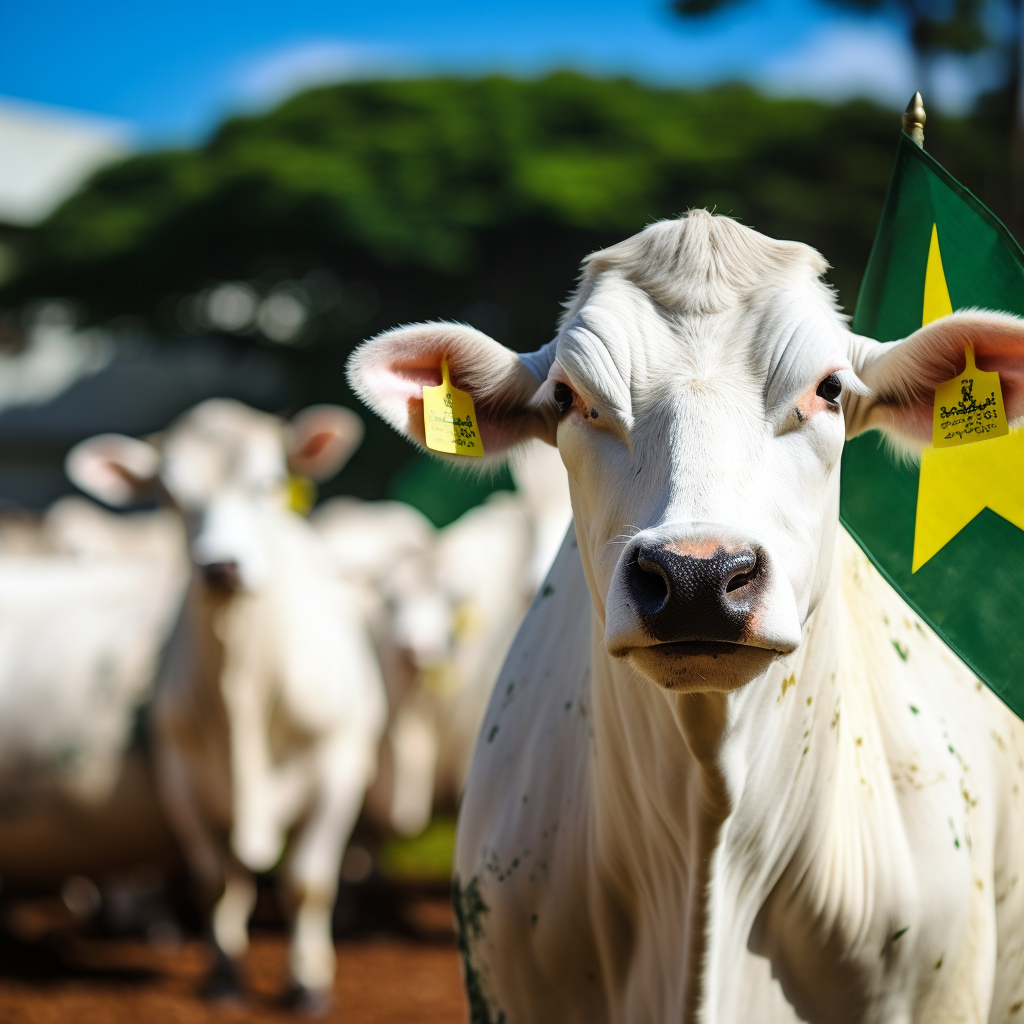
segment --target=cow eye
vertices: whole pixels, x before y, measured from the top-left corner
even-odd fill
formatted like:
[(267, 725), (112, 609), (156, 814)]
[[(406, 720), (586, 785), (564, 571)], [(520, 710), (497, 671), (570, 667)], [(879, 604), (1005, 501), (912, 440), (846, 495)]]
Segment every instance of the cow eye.
[(560, 416), (565, 415), (572, 407), (574, 400), (574, 394), (571, 388), (563, 382), (556, 382), (554, 386), (554, 397)]
[(842, 393), (842, 384), (836, 374), (830, 374), (819, 383), (816, 391), (816, 395), (833, 405), (836, 402)]

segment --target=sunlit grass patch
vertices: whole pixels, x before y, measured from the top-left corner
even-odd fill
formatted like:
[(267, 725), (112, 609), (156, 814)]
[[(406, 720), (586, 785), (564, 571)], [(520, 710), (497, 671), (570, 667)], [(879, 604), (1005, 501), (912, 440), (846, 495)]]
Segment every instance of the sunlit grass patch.
[(455, 817), (442, 815), (434, 818), (423, 833), (413, 838), (393, 838), (385, 841), (378, 852), (377, 867), (382, 876), (396, 880), (440, 880), (449, 878), (452, 870), (455, 839)]

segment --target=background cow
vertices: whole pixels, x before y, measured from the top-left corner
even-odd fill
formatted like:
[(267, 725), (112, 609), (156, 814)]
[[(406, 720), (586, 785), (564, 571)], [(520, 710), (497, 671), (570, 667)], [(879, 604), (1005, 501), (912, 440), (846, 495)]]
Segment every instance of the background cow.
[(159, 510), (118, 517), (80, 498), (67, 498), (55, 504), (39, 522), (21, 518), (4, 521), (0, 573), (0, 871), (6, 889), (55, 886), (74, 873), (99, 877), (144, 862), (168, 865), (176, 859), (173, 841), (163, 821), (137, 724), (145, 704), (151, 697), (160, 654), (176, 618), (187, 577), (184, 538), (177, 518)]
[(155, 485), (167, 494), (187, 525), (194, 572), (154, 701), (157, 762), (164, 800), (193, 871), (215, 903), (211, 927), (219, 957), (213, 991), (232, 991), (237, 983), (235, 964), (247, 946), (247, 923), (256, 897), (252, 874), (277, 865), (291, 833), (286, 873), (293, 918), (290, 964), (297, 1004), (314, 1010), (324, 1006), (335, 969), (331, 922), (341, 856), (375, 769), (375, 756), (386, 713), (385, 693), (355, 592), (334, 573), (329, 555), (308, 523), (289, 508), (289, 471), (320, 479), (333, 475), (359, 442), (363, 429), (355, 414), (330, 405), (308, 408), (290, 424), (231, 401), (211, 399), (185, 414), (160, 436), (144, 441), (110, 434), (81, 443), (68, 455), (68, 474), (83, 489), (115, 505)]
[(336, 498), (322, 504), (310, 518), (335, 555), (339, 573), (363, 586), (389, 696), (389, 725), (381, 751), (380, 773), (368, 796), (367, 810), (378, 826), (409, 836), (423, 831), (435, 810), (455, 811), (481, 722), (499, 671), (522, 617), (558, 549), (571, 515), (565, 472), (556, 450), (537, 442), (518, 453), (512, 469), (517, 491), (497, 493), (444, 528), (436, 531), (420, 513), (402, 503)]
[[(396, 501), (365, 501), (348, 496), (327, 500), (316, 509), (310, 519), (334, 558), (336, 572), (359, 591), (363, 613), (368, 623), (388, 695), (389, 716), (379, 752), (377, 777), (367, 794), (365, 809), (369, 818), (381, 832), (415, 836), (428, 824), (432, 806), (437, 740), (432, 715), (406, 711), (410, 703), (429, 712), (430, 694), (423, 693), (418, 670), (396, 639), (395, 611), (392, 596), (397, 592), (409, 594), (421, 575), (414, 570), (428, 557), (436, 542), (437, 530), (418, 510)], [(433, 605), (436, 630), (448, 629), (447, 612), (438, 596)]]
[(531, 435), (557, 445), (569, 474), (575, 525), (511, 652), (490, 706), (463, 800), (456, 857), (456, 904), (471, 1017), (484, 1021), (815, 1021), (1008, 1020), (1024, 1006), (1024, 901), (1019, 852), (1024, 841), (1024, 726), (946, 650), (877, 575), (838, 527), (839, 462), (846, 433), (874, 427), (911, 451), (930, 439), (932, 391), (962, 368), (965, 344), (972, 343), (979, 367), (1000, 370), (1010, 418), (1024, 416), (1024, 322), (1003, 314), (957, 313), (889, 346), (851, 335), (821, 277), (827, 264), (813, 251), (696, 210), (592, 256), (554, 343), (521, 357), (472, 329), (445, 324), (409, 326), (369, 341), (349, 362), (356, 391), (396, 428), (423, 443), (422, 385), (437, 385), (444, 357), (454, 384), (472, 394), (486, 452), (495, 456)]

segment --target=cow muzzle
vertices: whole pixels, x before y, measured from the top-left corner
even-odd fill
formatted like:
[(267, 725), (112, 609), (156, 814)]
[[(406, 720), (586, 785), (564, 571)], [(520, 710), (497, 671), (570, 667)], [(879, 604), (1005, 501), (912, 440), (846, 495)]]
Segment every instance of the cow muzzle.
[(625, 585), (634, 608), (645, 631), (658, 642), (706, 643), (738, 643), (750, 622), (759, 591), (763, 589), (765, 560), (762, 552), (751, 547), (730, 551), (720, 546), (708, 555), (683, 553), (668, 545), (642, 545), (634, 550), (624, 569)]
[(223, 560), (199, 565), (206, 586), (215, 591), (226, 594), (233, 594), (242, 589), (241, 571), (238, 562), (233, 560)]
[(609, 592), (605, 639), (607, 651), (615, 657), (629, 657), (659, 684), (675, 686), (682, 667), (690, 677), (702, 663), (707, 670), (695, 673), (710, 683), (709, 673), (719, 679), (734, 669), (749, 678), (777, 656), (791, 652), (800, 642), (800, 625), (791, 588), (775, 569), (763, 544), (724, 530), (705, 527), (692, 529), (682, 535), (666, 536), (664, 530), (646, 531), (634, 538), (620, 557)]

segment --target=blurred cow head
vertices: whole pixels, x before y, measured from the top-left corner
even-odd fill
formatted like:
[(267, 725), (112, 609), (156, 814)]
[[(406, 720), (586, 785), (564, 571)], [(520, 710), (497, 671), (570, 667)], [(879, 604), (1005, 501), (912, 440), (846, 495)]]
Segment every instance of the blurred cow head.
[(425, 672), (451, 657), (454, 639), (454, 601), (438, 576), (437, 560), (433, 550), (410, 555), (398, 562), (382, 583), (382, 591), (392, 614), (392, 633), (395, 645), (408, 659), (414, 670)]
[(334, 476), (359, 444), (364, 431), (358, 415), (338, 406), (318, 405), (300, 412), (291, 423), (231, 400), (211, 399), (188, 411), (160, 435), (143, 440), (112, 434), (96, 436), (73, 447), (66, 460), (67, 476), (84, 491), (110, 505), (125, 505), (150, 493), (162, 493), (185, 517), (193, 560), (210, 586), (225, 590), (259, 591), (270, 573), (270, 533), (282, 520), (296, 515), (290, 509), (289, 473), (321, 480)]

